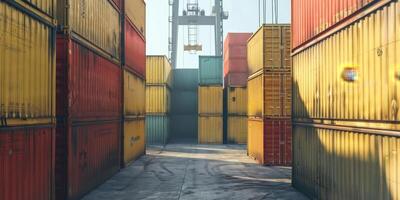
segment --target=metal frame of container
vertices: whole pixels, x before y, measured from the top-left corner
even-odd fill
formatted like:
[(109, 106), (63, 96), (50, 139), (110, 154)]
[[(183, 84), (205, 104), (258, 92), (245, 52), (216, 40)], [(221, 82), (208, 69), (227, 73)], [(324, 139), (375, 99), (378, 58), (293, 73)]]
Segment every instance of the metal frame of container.
[[(212, 85), (223, 85), (223, 57), (221, 56), (199, 56), (199, 72), (198, 81), (200, 86), (205, 85), (203, 86)], [(204, 65), (205, 62), (211, 62), (211, 65)]]
[[(41, 0), (35, 1), (36, 3), (25, 1), (27, 0), (2, 0), (5, 2), (19, 9), (24, 10), (24, 12), (29, 13), (30, 16), (44, 21), (49, 25), (55, 25), (56, 23), (56, 19), (55, 21), (56, 15), (56, 0)], [(38, 6), (38, 4), (45, 5), (49, 6), (47, 8), (40, 6)]]

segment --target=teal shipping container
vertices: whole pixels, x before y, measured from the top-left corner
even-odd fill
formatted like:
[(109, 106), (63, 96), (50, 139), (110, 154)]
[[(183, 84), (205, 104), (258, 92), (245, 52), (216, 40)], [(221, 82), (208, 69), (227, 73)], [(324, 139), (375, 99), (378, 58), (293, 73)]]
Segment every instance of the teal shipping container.
[(168, 142), (169, 136), (169, 131), (170, 127), (169, 122), (169, 117), (166, 115), (146, 115), (146, 143), (150, 145), (164, 145)]
[(223, 61), (221, 56), (199, 56), (199, 84), (202, 85), (223, 85)]

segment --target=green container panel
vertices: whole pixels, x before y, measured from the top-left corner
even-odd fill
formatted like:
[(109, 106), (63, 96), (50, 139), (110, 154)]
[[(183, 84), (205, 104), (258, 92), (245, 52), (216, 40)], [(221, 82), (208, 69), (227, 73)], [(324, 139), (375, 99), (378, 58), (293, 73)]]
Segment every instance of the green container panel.
[(169, 125), (170, 127), (169, 121), (169, 117), (165, 115), (159, 115), (161, 116), (153, 115), (147, 115), (146, 118), (146, 143), (149, 144), (164, 145), (168, 142), (169, 136)]
[(223, 64), (222, 57), (220, 56), (199, 56), (199, 84), (202, 85), (222, 85), (223, 83), (223, 74), (222, 76), (223, 70)]
[(171, 109), (171, 113), (177, 115), (193, 114), (193, 115), (197, 114), (198, 104), (198, 96), (197, 91), (176, 91), (172, 93)]
[(198, 119), (198, 118), (197, 114), (194, 115), (172, 115), (171, 118), (171, 140), (176, 141), (186, 140), (190, 139), (194, 141), (195, 142), (197, 142)]
[(174, 85), (174, 89), (178, 90), (182, 90), (187, 91), (187, 90), (192, 91), (197, 91), (198, 84), (198, 78), (199, 70), (197, 69), (174, 69), (173, 74)]

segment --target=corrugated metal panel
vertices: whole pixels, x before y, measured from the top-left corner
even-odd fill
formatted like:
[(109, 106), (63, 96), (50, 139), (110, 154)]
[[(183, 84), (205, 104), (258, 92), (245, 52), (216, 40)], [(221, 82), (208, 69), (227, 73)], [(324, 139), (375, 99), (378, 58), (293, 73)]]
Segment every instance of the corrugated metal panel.
[(248, 120), (246, 116), (227, 116), (227, 142), (231, 144), (247, 144), (247, 134), (248, 128), (247, 123)]
[(124, 70), (124, 115), (127, 116), (144, 116), (146, 112), (146, 92), (145, 81), (139, 77), (133, 74), (126, 70)]
[(384, 1), (386, 0), (340, 0), (342, 1), (334, 0), (321, 1), (309, 0), (292, 0), (292, 13), (293, 35), (293, 47), (295, 48), (306, 42), (316, 36), (320, 33), (334, 26), (340, 22), (345, 21), (351, 15), (361, 10), (366, 7), (372, 3), (375, 3)]
[(171, 115), (170, 120), (171, 129), (170, 134), (170, 139), (172, 140), (177, 139), (175, 140), (188, 139), (192, 139), (193, 141), (197, 141), (198, 129), (198, 117), (197, 112), (195, 115), (191, 114), (183, 114)]
[(35, 13), (36, 14), (42, 18), (47, 20), (49, 21), (57, 16), (55, 16), (56, 6), (56, 0), (5, 0), (11, 3), (17, 3), (29, 10), (29, 12)]
[(198, 143), (201, 144), (222, 144), (223, 142), (223, 117), (221, 116), (199, 116), (198, 121)]
[[(146, 78), (146, 44), (145, 40), (141, 37), (139, 33), (133, 26), (125, 16), (125, 26), (124, 31), (125, 35), (124, 54), (124, 58), (123, 63), (126, 67), (130, 69), (136, 73), (144, 79)], [(130, 0), (133, 1), (137, 1), (135, 0)]]
[(146, 77), (146, 84), (166, 84), (170, 86), (172, 86), (172, 76), (171, 65), (168, 60), (166, 56), (147, 56), (146, 63), (146, 72), (147, 70)]
[(169, 130), (170, 128), (169, 117), (165, 115), (146, 115), (146, 143), (149, 144), (156, 144), (163, 145), (167, 144), (169, 137)]
[(247, 116), (247, 92), (247, 88), (243, 87), (228, 87), (227, 90), (227, 109), (228, 115), (240, 115)]
[[(377, 135), (360, 132), (354, 132), (350, 130), (341, 130), (337, 128), (328, 128), (297, 125), (294, 126), (293, 145), (294, 160), (293, 171), (293, 185), (298, 189), (315, 199), (400, 199), (400, 175), (398, 171), (400, 168), (400, 142), (399, 135), (396, 137)], [(375, 131), (382, 132), (380, 129)]]
[(197, 94), (197, 88), (199, 83), (198, 80), (199, 73), (199, 69), (174, 69), (173, 72), (173, 78), (174, 84), (173, 86), (174, 90), (181, 91), (195, 91)]
[(281, 24), (279, 25), (263, 25), (252, 37), (248, 42), (248, 47), (247, 51), (248, 59), (249, 74), (253, 74), (262, 69), (263, 68), (270, 70), (291, 70), (291, 42), (290, 44), (291, 30), (290, 25)]
[(262, 117), (263, 115), (264, 98), (263, 91), (263, 78), (262, 74), (248, 81), (248, 101), (248, 116), (255, 116)]
[(0, 161), (1, 165), (0, 170), (0, 199), (9, 200), (22, 200), (31, 199), (50, 200), (54, 199), (54, 168), (55, 146), (54, 142), (55, 138), (55, 131), (54, 127), (48, 126), (39, 126), (35, 127), (11, 128), (0, 128)]
[(226, 74), (226, 76), (224, 78), (224, 86), (226, 87), (230, 86), (231, 87), (246, 87), (247, 85), (248, 78), (248, 74), (246, 73), (228, 73), (230, 74)]
[(145, 35), (146, 28), (145, 26), (146, 24), (146, 5), (144, 1), (145, 0), (125, 0), (125, 10), (126, 14), (135, 26), (140, 32), (143, 37), (145, 37), (146, 33)]
[[(63, 143), (57, 143), (57, 156), (56, 187), (60, 189), (57, 192), (57, 199), (79, 199), (85, 194), (112, 176), (119, 170), (120, 162), (120, 139), (121, 129), (120, 131), (121, 121), (115, 121), (111, 122), (103, 121), (93, 123), (69, 125), (59, 124), (57, 128), (57, 137), (65, 139)], [(59, 142), (63, 142), (60, 138)], [(66, 177), (63, 181), (62, 177)], [(67, 155), (67, 160), (64, 159)]]
[(74, 121), (79, 120), (96, 120), (113, 118), (115, 119), (121, 117), (121, 95), (121, 90), (122, 74), (119, 66), (100, 56), (76, 42), (61, 35), (57, 35), (57, 42), (57, 116), (64, 116), (68, 113), (70, 118)]
[(223, 112), (223, 90), (222, 86), (200, 86), (198, 89), (198, 113), (203, 114), (222, 114)]
[[(295, 100), (294, 105), (294, 114), (296, 118), (321, 118), (338, 119), (399, 121), (400, 116), (399, 107), (400, 83), (398, 78), (399, 70), (400, 38), (398, 25), (400, 21), (399, 3), (392, 4), (332, 36), (295, 56), (293, 61), (294, 93)], [(354, 70), (356, 79), (352, 81), (346, 81), (343, 76), (349, 68)]]
[(185, 115), (189, 114), (196, 115), (198, 114), (198, 94), (197, 89), (192, 91), (184, 91), (172, 89), (171, 113), (173, 114), (180, 115)]
[(123, 142), (124, 147), (123, 148), (123, 157), (124, 165), (128, 165), (131, 162), (137, 159), (141, 156), (145, 154), (145, 118), (136, 118), (132, 119), (125, 119), (124, 123)]
[(224, 46), (224, 76), (225, 76), (229, 73), (246, 73), (246, 75), (248, 71), (247, 58), (247, 41), (252, 35), (252, 33), (228, 33), (225, 39)]
[(84, 40), (101, 49), (114, 59), (120, 60), (120, 30), (121, 32), (120, 14), (111, 3), (109, 0), (89, 0), (81, 1), (59, 0), (57, 3), (57, 18), (59, 25), (63, 28), (67, 28), (71, 30), (75, 33), (74, 37)]
[[(50, 27), (36, 20), (4, 2), (0, 2), (0, 7), (0, 103), (0, 118), (6, 118), (9, 126), (26, 124), (53, 123), (55, 115), (55, 61), (54, 30)], [(3, 125), (3, 120), (0, 125)]]
[(248, 151), (247, 150), (248, 156), (249, 156), (253, 158), (262, 163), (263, 163), (264, 159), (264, 141), (263, 143), (264, 138), (263, 134), (264, 134), (263, 128), (264, 124), (262, 119), (257, 119), (249, 118), (248, 121), (248, 141), (247, 145)]
[(222, 85), (223, 83), (223, 77), (222, 73), (223, 68), (222, 57), (220, 56), (199, 56), (199, 84), (202, 85)]
[(168, 113), (170, 112), (171, 102), (171, 93), (169, 88), (165, 85), (150, 85), (152, 86), (147, 85), (146, 88), (146, 112), (147, 114), (152, 113)]

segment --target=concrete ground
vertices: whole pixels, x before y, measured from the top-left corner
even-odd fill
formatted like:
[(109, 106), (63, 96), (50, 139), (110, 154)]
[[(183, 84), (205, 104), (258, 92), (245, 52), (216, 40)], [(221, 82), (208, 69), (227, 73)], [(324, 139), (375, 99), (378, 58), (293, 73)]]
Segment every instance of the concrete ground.
[(308, 199), (292, 188), (290, 182), (291, 169), (286, 167), (266, 167), (260, 166), (251, 159), (246, 156), (245, 146), (235, 145), (192, 145), (172, 144), (165, 147), (148, 147), (147, 151), (147, 155), (121, 171), (107, 182), (86, 196), (83, 200), (137, 200), (141, 199), (150, 200), (220, 200), (224, 199), (235, 200), (244, 200), (251, 199), (257, 200), (268, 199), (297, 200)]

